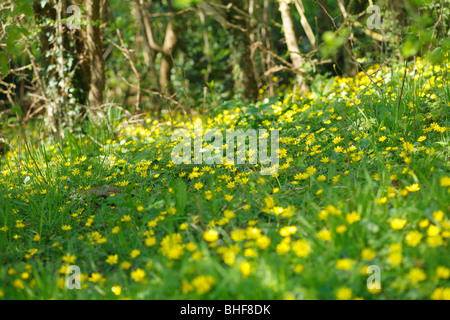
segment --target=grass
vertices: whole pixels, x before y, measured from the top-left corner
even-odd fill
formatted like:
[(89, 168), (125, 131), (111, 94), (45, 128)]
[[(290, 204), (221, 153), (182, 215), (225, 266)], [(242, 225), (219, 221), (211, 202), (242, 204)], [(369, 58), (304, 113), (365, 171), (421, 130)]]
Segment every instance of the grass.
[[(430, 65), (426, 59), (418, 59), (416, 65), (388, 68), (376, 66), (354, 78), (336, 78), (320, 91), (306, 97), (282, 87), (278, 99), (264, 99), (265, 91), (261, 90), (261, 102), (247, 105), (233, 100), (202, 116), (204, 128), (234, 129), (263, 128), (280, 130), (280, 166), (277, 174), (261, 175), (261, 165), (173, 165), (170, 154), (175, 144), (170, 138), (175, 127), (192, 128), (192, 123), (181, 115), (172, 114), (163, 126), (150, 119), (132, 124), (116, 110), (109, 112), (108, 125), (86, 125), (84, 137), (66, 133), (65, 139), (59, 142), (44, 139), (41, 131), (28, 128), (29, 153), (23, 139), (11, 139), (12, 150), (0, 158), (0, 299), (355, 299), (450, 299), (450, 258), (448, 244), (450, 233), (449, 207), (450, 191), (448, 121), (450, 101), (448, 60), (441, 66)], [(81, 271), (81, 290), (70, 290), (64, 285), (68, 265), (78, 265)], [(381, 289), (368, 289), (368, 266), (380, 267)]]

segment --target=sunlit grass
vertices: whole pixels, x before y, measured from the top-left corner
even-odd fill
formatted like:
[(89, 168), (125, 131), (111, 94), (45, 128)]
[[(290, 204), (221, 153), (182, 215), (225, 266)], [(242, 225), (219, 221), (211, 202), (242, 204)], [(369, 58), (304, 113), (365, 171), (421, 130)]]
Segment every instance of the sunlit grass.
[[(27, 152), (23, 139), (11, 140), (13, 149), (2, 158), (0, 191), (0, 299), (136, 298), (159, 299), (205, 298), (210, 299), (419, 299), (450, 299), (450, 259), (448, 244), (450, 235), (449, 200), (450, 185), (448, 131), (449, 87), (447, 82), (449, 66), (433, 66), (419, 59), (415, 67), (411, 63), (400, 103), (403, 69), (374, 67), (355, 78), (336, 78), (318, 94), (303, 96), (283, 88), (278, 99), (264, 100), (265, 90), (261, 90), (262, 102), (250, 105), (232, 101), (202, 117), (204, 128), (263, 128), (280, 130), (280, 166), (277, 174), (266, 176), (260, 174), (260, 165), (173, 165), (170, 154), (176, 142), (169, 140), (175, 127), (192, 128), (193, 124), (182, 115), (168, 116), (164, 127), (150, 119), (139, 124), (129, 124), (125, 118), (110, 117), (108, 126), (87, 126), (87, 136), (79, 137), (68, 134), (62, 142), (42, 141), (38, 130), (28, 130), (31, 152)], [(65, 275), (68, 265), (78, 265), (82, 273), (82, 290), (65, 289)], [(381, 290), (367, 290), (367, 268), (372, 264), (381, 268)]]

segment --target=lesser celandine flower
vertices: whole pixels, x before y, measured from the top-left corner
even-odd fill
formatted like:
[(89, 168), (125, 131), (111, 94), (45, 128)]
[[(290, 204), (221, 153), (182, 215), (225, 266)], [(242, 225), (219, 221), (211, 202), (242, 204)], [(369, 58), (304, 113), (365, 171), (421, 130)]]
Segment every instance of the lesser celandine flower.
[(144, 279), (146, 275), (145, 271), (139, 268), (131, 272), (131, 277), (134, 281), (139, 283), (140, 282)]
[(239, 266), (239, 268), (244, 278), (246, 278), (250, 275), (251, 271), (251, 264), (247, 261), (243, 261)]
[(369, 248), (364, 248), (361, 253), (361, 257), (363, 260), (370, 261), (374, 259), (377, 255), (377, 253), (373, 250)]
[(341, 270), (345, 271), (350, 269), (352, 267), (353, 263), (353, 261), (349, 259), (345, 258), (346, 259), (338, 259), (336, 263), (335, 267), (337, 270)]
[(427, 277), (424, 271), (418, 268), (413, 268), (408, 272), (407, 276), (411, 282), (411, 283), (415, 284), (419, 282), (424, 281)]
[(420, 243), (423, 236), (419, 231), (411, 231), (405, 236), (405, 240), (407, 245), (413, 247), (415, 247)]
[(199, 295), (209, 292), (214, 284), (215, 284), (215, 280), (212, 276), (208, 275), (202, 275), (197, 277), (192, 280), (192, 286), (196, 289), (196, 293)]
[(439, 287), (435, 289), (431, 295), (431, 299), (434, 300), (450, 300), (450, 287), (448, 288), (443, 288)]
[(440, 180), (440, 184), (442, 187), (446, 187), (450, 186), (450, 176), (444, 176), (446, 177), (442, 177)]
[(203, 239), (208, 242), (213, 242), (218, 240), (219, 236), (218, 232), (216, 230), (210, 229), (211, 230), (207, 230), (203, 235)]
[(318, 240), (319, 239), (323, 241), (330, 241), (331, 239), (331, 233), (330, 231), (326, 229), (323, 229), (317, 233)]
[(420, 188), (418, 184), (413, 184), (409, 186), (406, 186), (406, 189), (410, 192), (416, 192), (420, 190)]
[(407, 221), (403, 219), (400, 218), (396, 218), (391, 221), (391, 228), (395, 230), (402, 230), (405, 225)]
[(106, 262), (111, 265), (117, 264), (118, 262), (118, 256), (116, 253), (115, 255), (111, 255), (107, 257)]
[(336, 298), (339, 300), (350, 300), (352, 297), (353, 293), (351, 289), (347, 287), (340, 287), (336, 292)]
[(436, 270), (436, 275), (441, 279), (448, 279), (450, 276), (450, 268), (443, 266), (438, 266)]
[(114, 295), (119, 296), (121, 294), (122, 290), (120, 286), (118, 285), (113, 285), (115, 286), (111, 287), (111, 291), (112, 291)]
[(312, 251), (311, 246), (306, 240), (300, 239), (291, 244), (292, 250), (298, 257), (305, 257), (309, 255)]

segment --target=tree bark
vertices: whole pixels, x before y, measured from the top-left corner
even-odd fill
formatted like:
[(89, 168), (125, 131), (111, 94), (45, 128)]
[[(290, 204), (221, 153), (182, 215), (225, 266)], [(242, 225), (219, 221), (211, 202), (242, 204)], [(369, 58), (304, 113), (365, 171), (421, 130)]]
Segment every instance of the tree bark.
[(103, 93), (105, 85), (104, 58), (103, 60), (103, 43), (101, 26), (102, 20), (102, 0), (87, 0), (86, 7), (87, 5), (87, 46), (89, 55), (90, 69), (90, 85), (89, 96), (88, 98), (90, 107), (98, 107), (103, 104)]
[(166, 28), (165, 37), (162, 49), (162, 54), (160, 66), (160, 82), (162, 93), (166, 95), (172, 91), (170, 79), (173, 63), (173, 59), (172, 55), (176, 45), (178, 41), (178, 39), (173, 22), (169, 21)]
[(306, 34), (313, 48), (317, 47), (316, 46), (316, 39), (311, 27), (307, 19), (305, 14), (305, 10), (303, 4), (301, 0), (293, 0), (295, 1), (295, 5), (300, 15), (301, 19), (301, 23)]
[(286, 38), (286, 42), (287, 48), (289, 52), (291, 60), (297, 73), (297, 81), (301, 90), (304, 91), (308, 91), (309, 89), (302, 74), (299, 71), (305, 62), (302, 56), (301, 56), (296, 37), (290, 8), (291, 0), (279, 0), (279, 10), (281, 14), (283, 25), (284, 33)]
[(244, 12), (245, 1), (239, 0), (235, 0), (231, 1), (222, 1), (222, 4), (227, 5), (231, 2), (232, 6), (237, 9), (232, 8), (227, 10), (226, 19), (232, 26), (231, 31), (233, 38), (233, 49), (241, 53), (242, 57), (239, 62), (239, 66), (243, 74), (243, 84), (245, 91), (245, 97), (250, 100), (255, 101), (258, 97), (258, 84), (253, 63), (250, 48), (251, 44), (249, 34), (250, 24), (247, 17), (238, 16), (235, 12)]

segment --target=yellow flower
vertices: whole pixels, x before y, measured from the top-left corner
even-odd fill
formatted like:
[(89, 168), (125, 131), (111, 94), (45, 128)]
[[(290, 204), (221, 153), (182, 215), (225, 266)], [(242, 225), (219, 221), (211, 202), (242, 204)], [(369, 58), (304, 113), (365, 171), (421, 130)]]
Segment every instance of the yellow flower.
[(376, 201), (378, 202), (376, 203), (381, 204), (385, 204), (387, 201), (387, 197), (382, 197)]
[(98, 283), (96, 282), (102, 281), (103, 278), (101, 274), (99, 273), (92, 273), (90, 277), (89, 276), (88, 280), (93, 283)]
[(192, 286), (196, 289), (196, 293), (199, 295), (203, 294), (211, 290), (212, 286), (215, 284), (215, 280), (212, 276), (208, 275), (202, 275), (197, 277), (192, 280)]
[(120, 295), (122, 290), (120, 286), (119, 285), (115, 285), (111, 288), (111, 292), (112, 291), (114, 295), (118, 296)]
[(360, 271), (361, 275), (368, 275), (370, 274), (369, 269), (369, 265), (365, 265), (361, 267)]
[(278, 255), (283, 255), (289, 252), (290, 250), (290, 242), (289, 244), (290, 238), (284, 238), (276, 247), (275, 249)]
[(402, 254), (398, 252), (394, 252), (389, 254), (388, 259), (392, 265), (397, 265), (401, 263), (402, 259)]
[(420, 190), (420, 186), (419, 188), (418, 184), (413, 184), (410, 186), (406, 186), (406, 189), (410, 192), (416, 192)]
[(244, 278), (246, 278), (250, 275), (251, 271), (251, 264), (247, 261), (243, 261), (239, 266), (239, 268)]
[(294, 271), (295, 273), (300, 274), (302, 271), (303, 273), (304, 267), (302, 264), (297, 264), (296, 266), (295, 264)]
[(301, 239), (292, 243), (292, 249), (295, 254), (299, 257), (305, 257), (309, 255), (312, 250), (311, 249), (311, 245), (306, 241)]
[(155, 245), (156, 243), (157, 242), (155, 237), (147, 237), (145, 240), (145, 245), (150, 247)]
[(374, 286), (370, 288), (369, 287), (367, 288), (368, 292), (370, 292), (372, 294), (376, 294), (380, 293), (382, 289), (380, 285), (380, 288), (378, 288), (375, 286)]
[(348, 213), (345, 217), (345, 218), (349, 224), (352, 224), (360, 220), (361, 220), (361, 215), (360, 215), (355, 211), (351, 212), (353, 213)]
[(411, 283), (415, 284), (419, 282), (423, 281), (426, 279), (426, 275), (423, 270), (422, 270), (418, 268), (414, 268), (410, 270), (407, 276), (411, 282)]
[(396, 218), (391, 221), (391, 228), (395, 230), (402, 230), (405, 225), (407, 221), (403, 219), (397, 218)]
[(162, 254), (170, 259), (179, 259), (184, 253), (184, 246), (182, 243), (182, 237), (180, 234), (176, 233), (175, 234), (167, 235), (164, 237), (160, 244), (161, 245), (161, 249)]
[(131, 263), (127, 261), (123, 261), (120, 266), (121, 266), (121, 267), (123, 270), (127, 270), (131, 268), (132, 264)]
[(193, 287), (187, 280), (183, 279), (182, 280), (182, 290), (183, 294), (187, 294), (188, 293), (194, 289)]
[(224, 210), (224, 214), (225, 218), (230, 219), (234, 218), (236, 216), (234, 212), (230, 210)]
[(111, 265), (117, 264), (118, 262), (118, 255), (116, 254), (114, 255), (109, 255), (106, 260), (107, 263)]
[(274, 197), (269, 196), (264, 199), (266, 207), (269, 209), (273, 208), (275, 204), (275, 202), (273, 198)]
[(254, 258), (258, 256), (258, 254), (256, 250), (252, 248), (246, 248), (244, 252), (244, 256), (250, 258)]
[(144, 210), (144, 207), (141, 205), (140, 204), (137, 208), (137, 212), (138, 211), (140, 212)]
[(368, 261), (373, 260), (377, 255), (377, 253), (373, 250), (369, 248), (366, 248), (362, 250), (361, 255), (362, 259)]
[(198, 190), (202, 188), (204, 186), (201, 182), (197, 182), (196, 184), (195, 182), (194, 188)]
[(72, 229), (73, 228), (69, 225), (63, 225), (61, 228), (62, 230), (67, 231)]
[(347, 287), (342, 287), (338, 289), (336, 293), (336, 298), (339, 300), (350, 300), (352, 297), (353, 293), (351, 289)]
[(124, 215), (122, 219), (121, 217), (121, 222), (128, 222), (132, 220), (131, 216), (129, 215)]
[(258, 237), (256, 240), (256, 244), (260, 249), (264, 249), (268, 247), (270, 245), (271, 241), (272, 240), (268, 237), (263, 235), (263, 236)]
[(437, 276), (441, 279), (448, 279), (450, 276), (450, 269), (444, 266), (438, 266), (436, 270), (436, 272)]
[(323, 241), (330, 241), (331, 239), (331, 233), (330, 231), (326, 229), (323, 229), (317, 233), (318, 240), (319, 239)]
[(18, 289), (22, 290), (24, 289), (24, 285), (22, 281), (22, 280), (19, 279), (15, 279), (13, 283), (14, 287), (18, 288)]
[(433, 236), (429, 237), (428, 236), (426, 240), (429, 245), (433, 247), (437, 247), (441, 245), (442, 245), (443, 241), (442, 237), (438, 235), (439, 236)]
[(208, 230), (203, 234), (203, 239), (208, 242), (213, 242), (218, 240), (219, 239), (219, 235), (217, 231), (212, 229)]
[(279, 232), (281, 236), (286, 237), (287, 237), (296, 233), (297, 231), (297, 227), (293, 226), (288, 226), (281, 228)]
[(136, 249), (134, 249), (130, 254), (131, 258), (135, 258), (139, 256), (141, 254), (140, 250)]
[(62, 260), (65, 262), (72, 264), (74, 264), (76, 260), (76, 257), (77, 256), (68, 254), (64, 256), (63, 255)]
[(408, 246), (415, 247), (420, 243), (423, 236), (419, 231), (411, 231), (406, 235), (405, 240)]
[(134, 281), (139, 283), (140, 282), (144, 279), (146, 275), (145, 271), (139, 268), (134, 271), (131, 272), (131, 277)]
[(347, 232), (347, 227), (344, 225), (338, 225), (340, 226), (336, 227), (336, 232), (339, 234), (341, 234), (345, 232), (346, 230)]
[(246, 234), (244, 230), (240, 229), (237, 230), (235, 230), (231, 231), (230, 235), (232, 240), (236, 242), (240, 242), (246, 239)]
[(438, 211), (433, 212), (433, 216), (436, 221), (441, 222), (443, 220), (444, 216), (444, 212), (442, 210), (438, 210)]
[(421, 228), (425, 228), (429, 225), (430, 221), (427, 219), (423, 219), (425, 220), (421, 220), (419, 223), (419, 227)]
[(427, 230), (428, 237), (429, 236), (431, 237), (439, 235), (440, 229), (440, 228), (434, 225), (430, 225)]
[(449, 177), (445, 176), (447, 177), (442, 177), (440, 180), (440, 185), (444, 187), (446, 187), (450, 186), (450, 175)]
[(350, 259), (344, 258), (346, 259), (341, 259), (337, 260), (335, 267), (337, 270), (341, 270), (345, 271), (350, 269), (353, 263), (354, 262)]
[(450, 288), (436, 288), (433, 292), (431, 296), (431, 299), (434, 300), (450, 300)]

